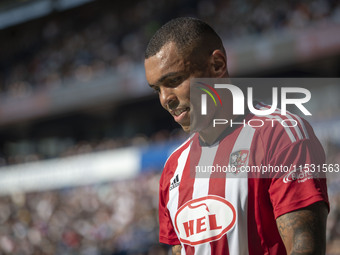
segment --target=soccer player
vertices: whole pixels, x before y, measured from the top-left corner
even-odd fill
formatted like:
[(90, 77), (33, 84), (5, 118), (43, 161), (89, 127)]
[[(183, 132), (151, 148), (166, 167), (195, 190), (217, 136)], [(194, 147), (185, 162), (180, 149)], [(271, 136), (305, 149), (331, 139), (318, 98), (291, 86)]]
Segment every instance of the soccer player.
[[(308, 174), (293, 175), (293, 172), (302, 169), (295, 169), (280, 177), (272, 176), (268, 178), (241, 178), (242, 173), (220, 172), (211, 172), (208, 178), (199, 178), (199, 174), (192, 168), (204, 165), (224, 166), (233, 165), (237, 170), (242, 166), (298, 166), (308, 164), (322, 165), (325, 161), (325, 154), (310, 125), (299, 117), (288, 113), (286, 117), (294, 120), (299, 124), (294, 127), (285, 127), (276, 122), (263, 121), (267, 124), (258, 128), (245, 125), (212, 127), (208, 121), (199, 121), (195, 115), (197, 111), (190, 97), (190, 79), (199, 77), (214, 78), (228, 78), (226, 53), (220, 38), (212, 28), (203, 21), (192, 18), (178, 18), (168, 22), (157, 31), (148, 44), (145, 54), (145, 70), (148, 83), (159, 95), (160, 103), (187, 132), (192, 131), (193, 135), (176, 150), (172, 154), (167, 160), (160, 180), (159, 205), (160, 242), (172, 245), (173, 254), (232, 254), (325, 254), (325, 233), (328, 205), (326, 179), (313, 177)], [(237, 120), (227, 102), (227, 107), (216, 107), (208, 115)], [(257, 117), (263, 120), (285, 118), (275, 111), (272, 115)], [(255, 117), (249, 112), (244, 118), (248, 121)], [(267, 109), (267, 105), (257, 104), (257, 109)]]

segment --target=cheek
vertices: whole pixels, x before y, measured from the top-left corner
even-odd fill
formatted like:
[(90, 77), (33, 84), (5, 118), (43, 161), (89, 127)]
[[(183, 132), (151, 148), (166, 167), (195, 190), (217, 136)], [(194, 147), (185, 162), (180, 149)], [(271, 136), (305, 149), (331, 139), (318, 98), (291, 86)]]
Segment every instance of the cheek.
[(182, 100), (190, 100), (190, 80), (187, 80), (183, 82), (180, 86), (180, 88), (179, 95)]

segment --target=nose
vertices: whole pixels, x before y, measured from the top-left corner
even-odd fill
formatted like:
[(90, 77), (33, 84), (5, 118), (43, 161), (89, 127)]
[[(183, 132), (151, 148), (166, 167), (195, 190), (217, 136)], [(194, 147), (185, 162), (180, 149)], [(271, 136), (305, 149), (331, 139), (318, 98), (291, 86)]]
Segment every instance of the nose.
[(161, 104), (164, 108), (168, 110), (170, 109), (174, 109), (176, 106), (176, 102), (178, 101), (177, 97), (173, 88), (170, 88), (162, 87), (159, 95)]

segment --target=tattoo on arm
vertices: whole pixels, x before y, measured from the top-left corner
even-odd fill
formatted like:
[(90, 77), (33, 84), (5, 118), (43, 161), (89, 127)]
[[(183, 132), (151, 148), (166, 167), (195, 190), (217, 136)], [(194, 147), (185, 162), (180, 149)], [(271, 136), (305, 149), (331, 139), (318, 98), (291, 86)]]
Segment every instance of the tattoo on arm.
[(325, 254), (325, 236), (326, 222), (328, 211), (324, 202), (318, 202), (303, 209), (284, 214), (276, 219), (278, 229), (285, 246), (288, 254), (294, 255), (311, 254)]
[(181, 253), (181, 245), (175, 245), (173, 246), (172, 247), (172, 254), (175, 255), (180, 255)]

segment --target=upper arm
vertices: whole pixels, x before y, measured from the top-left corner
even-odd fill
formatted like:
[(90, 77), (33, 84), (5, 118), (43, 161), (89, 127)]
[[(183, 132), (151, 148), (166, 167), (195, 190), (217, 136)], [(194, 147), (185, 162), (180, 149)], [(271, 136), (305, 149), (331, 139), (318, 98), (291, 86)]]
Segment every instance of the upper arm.
[(324, 202), (318, 202), (302, 209), (287, 213), (278, 217), (276, 221), (278, 229), (288, 254), (325, 254), (326, 242), (326, 221), (328, 213), (328, 208)]
[(173, 246), (172, 247), (172, 254), (175, 255), (180, 255), (181, 253), (181, 245), (175, 245)]

